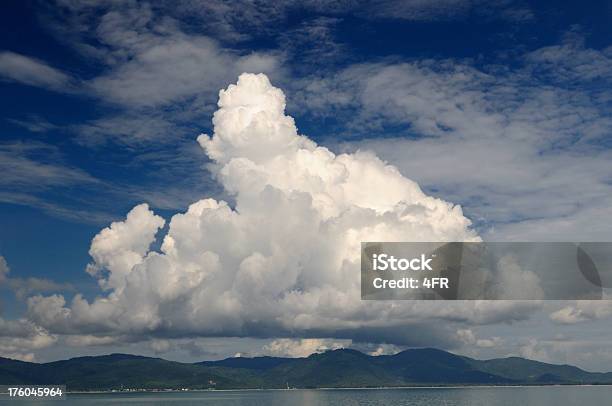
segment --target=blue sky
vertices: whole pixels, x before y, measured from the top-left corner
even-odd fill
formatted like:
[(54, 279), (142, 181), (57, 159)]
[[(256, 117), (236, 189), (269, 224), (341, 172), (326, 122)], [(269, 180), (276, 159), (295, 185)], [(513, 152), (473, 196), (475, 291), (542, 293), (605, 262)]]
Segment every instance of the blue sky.
[[(154, 2), (10, 2), (0, 17), (0, 82), (2, 119), (0, 123), (0, 252), (10, 270), (1, 293), (3, 322), (30, 323), (24, 332), (33, 342), (39, 328), (45, 329), (48, 345), (17, 345), (8, 333), (6, 355), (43, 360), (93, 351), (100, 353), (148, 343), (150, 350), (178, 360), (198, 356), (220, 357), (239, 352), (303, 351), (347, 339), (367, 349), (380, 343), (400, 348), (412, 342), (373, 337), (368, 341), (352, 335), (318, 337), (313, 331), (294, 337), (246, 334), (217, 350), (198, 353), (196, 348), (221, 345), (205, 334), (195, 332), (172, 338), (156, 331), (129, 336), (119, 332), (55, 331), (48, 325), (31, 325), (28, 296), (60, 294), (69, 299), (79, 292), (88, 302), (105, 293), (85, 270), (92, 259), (88, 252), (94, 236), (113, 221), (121, 221), (135, 205), (145, 202), (166, 221), (195, 201), (209, 197), (233, 202), (234, 196), (216, 181), (210, 160), (195, 140), (200, 133), (213, 134), (211, 120), (217, 106), (218, 91), (235, 82), (241, 72), (265, 73), (286, 95), (288, 115), (294, 117), (300, 133), (335, 152), (372, 151), (420, 185), (426, 193), (460, 205), (478, 234), (489, 240), (610, 240), (612, 229), (605, 220), (612, 214), (612, 117), (611, 110), (612, 8), (608, 2), (533, 2), (454, 0), (425, 1), (329, 2)], [(612, 331), (604, 328), (612, 311), (573, 303), (561, 303), (556, 307), (505, 309), (486, 323), (473, 317), (452, 325), (453, 338), (432, 338), (432, 344), (478, 356), (517, 354), (605, 369), (612, 359), (599, 344), (580, 335), (585, 324), (609, 337)], [(519, 331), (517, 340), (497, 341), (489, 337), (504, 337), (509, 322)], [(73, 344), (86, 335), (104, 338), (87, 348)], [(279, 341), (317, 338), (322, 342)], [(584, 356), (571, 355), (577, 347)], [(439, 323), (456, 323), (441, 317)]]

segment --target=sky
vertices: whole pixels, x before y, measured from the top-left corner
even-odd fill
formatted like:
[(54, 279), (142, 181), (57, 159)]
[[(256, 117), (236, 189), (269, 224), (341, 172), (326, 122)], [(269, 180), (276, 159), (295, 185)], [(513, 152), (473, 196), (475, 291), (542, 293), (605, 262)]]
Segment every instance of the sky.
[(607, 302), (363, 302), (359, 300), (358, 241), (470, 241), (610, 241), (612, 236), (612, 68), (612, 5), (605, 1), (585, 2), (478, 0), (296, 2), (240, 1), (63, 1), (8, 1), (0, 17), (0, 356), (40, 362), (84, 355), (128, 352), (186, 361), (260, 355), (302, 356), (332, 348), (349, 347), (377, 355), (414, 347), (436, 347), (479, 358), (517, 355), (549, 362), (574, 364), (590, 370), (612, 371), (612, 305)]

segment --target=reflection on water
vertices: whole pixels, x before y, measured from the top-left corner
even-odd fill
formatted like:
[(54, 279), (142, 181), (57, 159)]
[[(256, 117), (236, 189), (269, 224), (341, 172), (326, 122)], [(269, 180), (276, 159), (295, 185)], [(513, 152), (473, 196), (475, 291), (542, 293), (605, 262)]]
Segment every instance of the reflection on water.
[(612, 404), (612, 386), (565, 387), (506, 387), (484, 388), (429, 388), (395, 389), (308, 390), (266, 391), (222, 391), (175, 393), (93, 394), (79, 394), (69, 395), (65, 401), (38, 401), (34, 404), (75, 405), (84, 405), (123, 404), (135, 406), (140, 405), (178, 405), (182, 406), (195, 405), (253, 406), (318, 405), (347, 406), (359, 405), (370, 406), (432, 406), (436, 405), (451, 406), (530, 406), (555, 406), (572, 405), (587, 406)]

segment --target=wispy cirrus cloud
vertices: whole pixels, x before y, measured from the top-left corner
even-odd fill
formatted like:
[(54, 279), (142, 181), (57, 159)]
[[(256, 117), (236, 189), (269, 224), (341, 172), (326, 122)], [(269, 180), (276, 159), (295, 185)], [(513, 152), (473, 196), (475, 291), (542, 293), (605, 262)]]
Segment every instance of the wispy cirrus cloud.
[(0, 256), (0, 288), (5, 287), (13, 291), (16, 297), (21, 300), (34, 293), (41, 293), (75, 291), (74, 287), (68, 283), (59, 283), (46, 278), (30, 277), (26, 278), (12, 277), (9, 275), (10, 269), (4, 257)]
[(0, 143), (0, 171), (4, 174), (0, 179), (0, 185), (15, 192), (22, 188), (28, 189), (45, 188), (57, 186), (65, 186), (86, 183), (95, 183), (99, 181), (81, 169), (68, 166), (61, 162), (60, 153), (56, 146), (40, 142), (33, 142), (17, 141)]
[(36, 293), (63, 292), (68, 292), (76, 290), (70, 283), (60, 283), (44, 278), (30, 277), (28, 278), (11, 278), (6, 282), (9, 289), (13, 290), (17, 299), (23, 299)]
[(12, 81), (27, 85), (45, 88), (58, 91), (73, 91), (76, 87), (75, 79), (60, 70), (53, 67), (42, 61), (35, 58), (9, 51), (4, 51), (0, 53), (0, 79), (10, 81)]
[(313, 115), (330, 114), (341, 123), (337, 127), (345, 141), (330, 140), (346, 150), (363, 149), (374, 150), (437, 195), (461, 203), (469, 215), (490, 238), (529, 239), (564, 239), (605, 240), (611, 230), (598, 219), (611, 215), (612, 209), (609, 203), (612, 154), (609, 148), (612, 120), (609, 114), (611, 103), (604, 90), (612, 86), (609, 49), (598, 50), (585, 48), (579, 41), (569, 41), (559, 46), (543, 48), (526, 54), (511, 69), (495, 66), (476, 67), (468, 61), (444, 60), (423, 60), (415, 62), (381, 62), (374, 64), (356, 64), (328, 77), (309, 78), (294, 90), (298, 109)]
[(395, 0), (379, 0), (374, 2), (355, 2), (361, 6), (365, 6), (365, 11), (361, 11), (361, 15), (367, 18), (378, 18), (415, 21), (450, 21), (463, 20), (471, 16), (495, 20), (508, 20), (516, 23), (530, 20), (534, 18), (533, 12), (525, 2), (512, 2), (501, 0), (490, 1), (474, 0), (411, 0), (407, 1)]
[[(280, 69), (278, 57), (274, 52), (246, 51), (221, 45), (212, 36), (194, 32), (193, 27), (184, 24), (176, 18), (187, 6), (196, 9), (216, 8), (204, 3), (196, 7), (189, 2), (154, 6), (146, 2), (137, 2), (129, 4), (116, 4), (100, 2), (83, 3), (77, 2), (58, 2), (58, 6), (65, 12), (61, 16), (62, 21), (68, 19), (75, 22), (70, 28), (54, 19), (59, 17), (50, 11), (46, 16), (49, 26), (58, 30), (58, 34), (63, 34), (68, 30), (72, 29), (66, 37), (75, 48), (99, 60), (104, 64), (100, 74), (82, 83), (82, 90), (110, 102), (132, 109), (163, 106), (172, 103), (189, 102), (188, 107), (196, 96), (200, 102), (203, 96), (209, 96), (214, 101), (214, 93), (237, 75), (245, 71), (264, 72), (273, 75)], [(199, 14), (192, 12), (192, 18)]]
[(58, 126), (50, 122), (42, 117), (29, 115), (27, 118), (21, 119), (7, 119), (8, 122), (19, 127), (24, 128), (31, 132), (36, 133), (44, 133), (58, 128)]
[(101, 187), (104, 182), (81, 169), (66, 163), (64, 155), (56, 146), (38, 141), (14, 141), (0, 143), (0, 170), (4, 174), (0, 179), (0, 202), (37, 208), (49, 214), (70, 220), (98, 224), (106, 222), (114, 217), (108, 212), (100, 208), (91, 210), (81, 207), (82, 203), (76, 195), (69, 198), (57, 198), (66, 190), (77, 187), (81, 190), (89, 190)]

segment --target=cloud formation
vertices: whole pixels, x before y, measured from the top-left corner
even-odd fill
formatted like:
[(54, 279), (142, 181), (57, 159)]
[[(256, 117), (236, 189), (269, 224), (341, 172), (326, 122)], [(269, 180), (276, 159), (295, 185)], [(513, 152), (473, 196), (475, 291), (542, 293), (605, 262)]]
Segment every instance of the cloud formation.
[(8, 51), (0, 52), (0, 78), (5, 80), (18, 82), (23, 84), (56, 90), (67, 91), (73, 87), (73, 79), (68, 75), (50, 66), (44, 62), (27, 56)]
[(0, 288), (6, 287), (14, 292), (16, 298), (21, 300), (34, 293), (40, 293), (66, 291), (73, 291), (74, 287), (67, 283), (58, 283), (46, 278), (28, 277), (29, 278), (9, 277), (10, 269), (4, 257), (0, 255)]
[[(353, 65), (331, 76), (305, 79), (295, 94), (299, 107), (310, 114), (333, 118), (342, 117), (342, 131), (348, 134), (340, 150), (352, 151), (359, 148), (373, 150), (436, 195), (459, 203), (488, 238), (500, 240), (608, 240), (611, 228), (599, 220), (612, 214), (608, 198), (612, 192), (609, 180), (612, 158), (608, 140), (612, 130), (612, 121), (609, 115), (610, 101), (605, 91), (612, 84), (610, 48), (599, 50), (586, 48), (580, 41), (570, 38), (560, 45), (541, 48), (518, 58), (512, 67), (477, 66), (470, 62), (454, 60), (423, 60), (407, 63), (384, 62)], [(371, 134), (388, 133), (384, 140)]]
[(55, 195), (70, 188), (78, 187), (87, 188), (97, 188), (104, 182), (79, 168), (68, 165), (65, 161), (64, 154), (56, 146), (38, 141), (8, 141), (0, 143), (0, 171), (3, 175), (0, 179), (0, 202), (5, 203), (24, 205), (36, 207), (54, 215), (73, 220), (100, 223), (101, 218), (106, 223), (110, 217), (107, 213), (74, 207), (75, 196), (64, 197), (59, 204)]
[(11, 320), (6, 320), (0, 317), (0, 357), (3, 357), (28, 361), (35, 361), (35, 351), (48, 347), (55, 343), (57, 339), (57, 335), (49, 334), (47, 330), (25, 319)]
[(172, 216), (159, 252), (149, 250), (164, 222), (144, 204), (134, 207), (123, 222), (116, 222), (93, 238), (90, 251), (93, 261), (88, 270), (109, 294), (90, 302), (77, 294), (68, 307), (62, 295), (30, 297), (29, 314), (34, 321), (58, 332), (168, 336), (328, 337), (427, 346), (429, 340), (449, 344), (455, 332), (447, 333), (444, 325), (425, 325), (429, 319), (483, 323), (524, 318), (535, 306), (518, 303), (467, 303), (459, 309), (455, 304), (364, 302), (359, 299), (359, 249), (361, 241), (479, 241), (459, 206), (425, 195), (418, 185), (372, 154), (363, 152), (337, 155), (299, 134), (292, 117), (285, 115), (285, 97), (281, 90), (272, 86), (265, 75), (242, 74), (237, 83), (220, 92), (213, 136), (201, 135), (197, 140), (213, 163), (211, 170), (236, 203), (206, 199), (191, 204), (186, 212)]
[(291, 339), (277, 339), (264, 346), (263, 350), (268, 354), (272, 356), (289, 357), (293, 358), (302, 357), (306, 357), (314, 353), (319, 353), (331, 350), (348, 347), (352, 342), (349, 340), (339, 340), (339, 341), (327, 339), (301, 339), (297, 340)]
[(612, 315), (612, 307), (607, 299), (603, 301), (577, 301), (551, 313), (549, 318), (555, 323), (568, 325), (571, 324), (608, 318)]
[[(57, 339), (56, 335), (49, 334), (47, 330), (26, 319), (7, 320), (2, 317), (0, 312), (0, 357), (31, 361), (35, 360), (35, 351), (48, 347), (55, 343)], [(0, 289), (5, 284), (10, 284), (14, 281), (9, 277), (10, 269), (4, 257), (0, 255)]]

